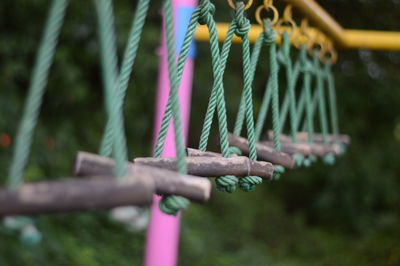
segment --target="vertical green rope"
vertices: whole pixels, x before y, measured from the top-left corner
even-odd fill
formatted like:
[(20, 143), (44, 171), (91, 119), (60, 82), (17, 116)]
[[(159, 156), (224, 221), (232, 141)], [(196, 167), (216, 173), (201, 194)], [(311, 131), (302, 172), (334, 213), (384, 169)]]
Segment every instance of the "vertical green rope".
[[(197, 21), (199, 18), (200, 11), (200, 7), (197, 7), (192, 14), (184, 39), (180, 52), (177, 65), (177, 83), (180, 84), (183, 72), (184, 67), (193, 38), (194, 33), (197, 25)], [(172, 116), (172, 98), (170, 93), (165, 110), (156, 142), (154, 154), (154, 157), (160, 157), (163, 151), (165, 139), (167, 134), (168, 129)]]
[(324, 91), (323, 74), (320, 64), (319, 59), (318, 51), (315, 51), (314, 54), (313, 61), (314, 59), (314, 64), (316, 71), (317, 92), (318, 98), (318, 104), (319, 112), (320, 124), (323, 137), (323, 143), (328, 143), (327, 139), (328, 129), (326, 112), (325, 95)]
[[(114, 139), (115, 130), (122, 131), (116, 134), (121, 137), (116, 140), (120, 141), (119, 146), (126, 146), (126, 140), (124, 135), (123, 106), (123, 101), (125, 97), (130, 77), (133, 67), (139, 45), (144, 24), (147, 14), (150, 0), (140, 0), (133, 17), (131, 28), (128, 40), (125, 50), (122, 62), (121, 69), (115, 88), (116, 88), (113, 106), (117, 110), (120, 117), (117, 121), (118, 125), (114, 128), (113, 124), (114, 122), (109, 117), (103, 137), (101, 147), (101, 152), (108, 157), (111, 153)], [(115, 45), (114, 47), (114, 52), (110, 52), (111, 56), (116, 57)], [(116, 61), (115, 57), (112, 61)], [(112, 38), (112, 33), (109, 37)]]
[[(219, 54), (218, 42), (215, 21), (210, 21), (208, 25), (210, 36), (211, 51), (212, 59), (216, 63), (213, 63), (213, 69), (214, 81), (212, 90), (204, 121), (198, 149), (205, 151), (207, 146), (215, 109), (217, 108), (218, 121), (220, 137), (221, 151), (222, 156), (226, 157), (230, 156), (227, 125), (226, 110), (224, 95), (223, 76), (226, 66), (227, 59), (229, 54), (236, 25), (234, 21), (230, 23), (227, 34), (222, 46), (221, 53)], [(219, 60), (219, 66), (217, 63)]]
[[(244, 103), (247, 134), (249, 154), (249, 158), (252, 160), (257, 160), (256, 143), (254, 128), (253, 103), (252, 92), (252, 83), (256, 69), (252, 67), (250, 55), (250, 44), (248, 38), (248, 32), (250, 28), (250, 22), (244, 15), (245, 6), (243, 2), (238, 2), (236, 6), (236, 12), (235, 16), (236, 26), (235, 34), (242, 39), (243, 75), (244, 82), (243, 87), (243, 95)], [(253, 191), (256, 185), (262, 183), (262, 178), (255, 176), (247, 176), (240, 179), (239, 182), (240, 188), (246, 191)]]
[[(319, 60), (318, 51), (314, 51), (314, 64), (316, 71), (317, 92), (320, 122), (321, 129), (322, 133), (323, 141), (324, 144), (328, 144), (328, 127), (326, 109), (325, 98), (324, 75), (323, 69), (321, 67)], [(334, 164), (335, 159), (333, 155), (334, 154), (328, 154), (324, 156), (323, 161), (326, 163), (331, 165)]]
[[(295, 88), (296, 82), (293, 71), (293, 66), (292, 61), (290, 57), (290, 39), (289, 34), (285, 31), (282, 36), (282, 46), (283, 62), (285, 67), (286, 73), (287, 92), (289, 101), (290, 121), (291, 134), (292, 142), (295, 143), (297, 142), (297, 133), (296, 126), (297, 122), (296, 109), (296, 105)], [(282, 123), (280, 127), (283, 127)]]
[[(10, 165), (7, 182), (10, 189), (17, 189), (23, 182), (23, 174), (27, 164), (31, 148), (33, 138), (34, 130), (36, 126), (48, 79), (50, 69), (54, 56), (60, 31), (64, 20), (65, 14), (69, 1), (67, 0), (53, 0), (51, 6), (37, 54), (28, 92), (27, 100), (25, 104), (21, 121), (18, 127), (12, 160)], [(42, 237), (39, 231), (37, 231), (32, 220), (26, 217), (17, 217), (14, 223), (19, 225), (21, 242), (31, 245), (34, 245), (40, 242)], [(29, 225), (33, 230), (24, 230)]]
[[(167, 51), (168, 73), (170, 86), (171, 108), (173, 119), (173, 124), (175, 141), (175, 145), (177, 157), (177, 169), (179, 173), (187, 173), (187, 168), (185, 158), (185, 151), (183, 141), (178, 94), (178, 76), (175, 60), (175, 46), (174, 39), (173, 20), (172, 9), (170, 0), (163, 0), (163, 10), (165, 17), (165, 29), (166, 35)], [(179, 209), (186, 209), (189, 204), (188, 200), (182, 197), (176, 196), (164, 196), (162, 200), (160, 201), (159, 206), (162, 211), (168, 214), (176, 215)]]
[(332, 132), (335, 138), (336, 137), (337, 137), (339, 133), (338, 121), (337, 114), (337, 107), (336, 100), (335, 85), (331, 67), (331, 63), (329, 62), (329, 58), (327, 58), (325, 64), (325, 74), (327, 79), (328, 91), (329, 98), (330, 116)]
[[(234, 33), (236, 29), (236, 25), (235, 20), (231, 22), (225, 39), (222, 48), (221, 53), (219, 53), (219, 46), (215, 22), (212, 17), (214, 10), (214, 6), (207, 0), (201, 3), (203, 10), (200, 24), (206, 24), (209, 30), (210, 36), (211, 54), (213, 70), (214, 81), (207, 109), (199, 144), (199, 149), (205, 151), (207, 147), (209, 135), (212, 124), (215, 108), (217, 109), (218, 124), (220, 137), (221, 153), (223, 157), (229, 157), (231, 153), (229, 148), (228, 137), (226, 110), (224, 95), (223, 76), (226, 66), (227, 59), (229, 54)], [(238, 180), (235, 176), (228, 175), (226, 176), (216, 178), (216, 182), (218, 190), (231, 193), (235, 191)]]
[(66, 8), (68, 4), (69, 0), (53, 0), (52, 3), (42, 39), (40, 43), (30, 84), (29, 90), (22, 117), (17, 133), (16, 142), (8, 176), (8, 186), (15, 190), (23, 181), (23, 173), (27, 163), (31, 147), (34, 130), (36, 126), (39, 113), (48, 79), (50, 67), (52, 63), (59, 34), (64, 19)]
[(305, 45), (302, 45), (300, 52), (301, 54), (301, 59), (303, 71), (303, 83), (304, 99), (306, 110), (306, 117), (305, 121), (307, 125), (308, 137), (308, 143), (313, 143), (314, 141), (314, 133), (313, 112), (311, 96), (311, 87), (310, 89), (311, 81), (311, 69), (312, 67), (310, 63), (307, 59), (307, 51)]
[[(104, 89), (106, 111), (108, 116), (108, 123), (110, 123), (113, 130), (107, 131), (102, 143), (100, 152), (102, 156), (109, 156), (113, 151), (116, 162), (115, 174), (119, 177), (125, 176), (125, 166), (127, 159), (126, 139), (123, 127), (123, 120), (122, 109), (118, 101), (117, 83), (118, 81), (118, 68), (115, 44), (114, 19), (111, 0), (96, 0), (95, 3), (98, 19), (99, 35), (101, 55)], [(110, 148), (114, 145), (114, 149)], [(112, 145), (106, 145), (110, 143)]]

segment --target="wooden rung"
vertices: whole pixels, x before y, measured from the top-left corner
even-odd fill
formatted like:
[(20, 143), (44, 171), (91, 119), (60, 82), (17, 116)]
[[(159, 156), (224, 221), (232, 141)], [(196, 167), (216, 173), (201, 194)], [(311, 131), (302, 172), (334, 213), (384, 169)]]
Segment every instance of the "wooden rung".
[[(311, 155), (312, 151), (310, 146), (306, 144), (300, 143), (281, 143), (281, 151), (288, 154), (292, 155), (297, 153), (307, 156)], [(271, 141), (260, 141), (259, 143), (263, 145), (265, 145), (269, 147), (274, 147), (274, 143)]]
[[(336, 144), (332, 142), (328, 144), (326, 144), (322, 143), (322, 138), (320, 142), (309, 143), (308, 144), (306, 138), (305, 140), (301, 138), (297, 140), (300, 142), (295, 144), (299, 144), (308, 146), (311, 150), (311, 154), (315, 155), (319, 157), (322, 157), (328, 154), (340, 155), (340, 147)], [(292, 138), (286, 135), (282, 134), (280, 136), (281, 145), (283, 146), (287, 144), (292, 142)], [(272, 131), (268, 131), (267, 135), (268, 139), (272, 140), (273, 138), (273, 133)], [(300, 135), (304, 137), (305, 132), (299, 132), (304, 135)], [(320, 133), (321, 137), (323, 136)]]
[[(258, 176), (265, 179), (271, 179), (274, 171), (272, 163), (265, 162), (253, 161), (244, 156), (240, 156), (228, 158), (220, 157), (206, 157), (186, 157), (188, 173), (193, 175), (205, 177), (219, 177), (228, 175), (232, 175), (240, 177), (251, 176)], [(172, 170), (176, 170), (176, 158), (134, 158), (134, 165), (143, 165)]]
[(81, 211), (90, 211), (104, 209), (108, 209), (119, 206), (135, 205), (142, 206), (151, 204), (155, 186), (150, 174), (144, 174), (133, 176), (127, 176), (120, 180), (103, 176), (89, 179), (80, 179), (72, 178), (52, 181), (28, 183), (22, 184), (17, 190), (2, 188), (0, 190), (0, 216), (19, 215), (32, 215), (56, 213), (63, 213)]
[[(212, 188), (210, 181), (206, 179), (188, 175), (180, 174), (176, 172), (149, 166), (133, 164), (127, 161), (127, 171), (129, 175), (147, 175), (155, 184), (155, 190), (157, 194), (175, 195), (182, 196), (197, 202), (205, 202), (209, 200)], [(85, 152), (78, 152), (75, 162), (74, 169), (75, 175), (84, 177), (98, 175), (100, 174), (112, 176), (113, 174), (115, 163), (112, 159)]]
[[(190, 157), (221, 157), (223, 156), (219, 153), (207, 151), (201, 151), (197, 149), (189, 148), (187, 148), (186, 151), (187, 156)], [(230, 157), (235, 157), (236, 155), (232, 156)]]
[[(260, 160), (270, 162), (273, 164), (281, 165), (287, 169), (291, 169), (294, 165), (294, 160), (286, 153), (277, 151), (273, 148), (256, 142), (257, 159)], [(244, 154), (248, 154), (249, 150), (248, 149), (248, 143), (247, 139), (233, 135), (233, 134), (229, 133), (228, 136), (229, 145), (239, 148)]]
[[(337, 141), (346, 145), (350, 145), (351, 141), (351, 140), (350, 136), (346, 135), (339, 135), (336, 137), (328, 133), (327, 140), (329, 143), (333, 143)], [(297, 135), (297, 140), (300, 142), (307, 142), (308, 140), (308, 133), (306, 132), (298, 132)], [(323, 134), (319, 133), (314, 133), (314, 142), (318, 143), (322, 143), (323, 141)], [(281, 134), (279, 139), (283, 142), (291, 142), (291, 137), (287, 136), (288, 135)], [(267, 136), (268, 140), (273, 140), (273, 131), (269, 130), (268, 132), (267, 130)]]

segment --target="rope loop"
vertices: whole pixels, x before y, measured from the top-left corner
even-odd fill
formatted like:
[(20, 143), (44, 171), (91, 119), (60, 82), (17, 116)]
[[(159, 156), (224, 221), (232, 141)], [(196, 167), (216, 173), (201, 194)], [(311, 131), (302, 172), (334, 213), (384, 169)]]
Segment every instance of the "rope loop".
[(272, 178), (272, 180), (279, 180), (282, 173), (283, 174), (285, 172), (285, 168), (283, 166), (279, 165), (274, 165), (274, 170)]
[(235, 35), (236, 35), (241, 38), (244, 38), (247, 34), (251, 26), (251, 24), (249, 20), (244, 14), (245, 7), (243, 2), (238, 2), (236, 5), (236, 11), (234, 20), (235, 22), (236, 27), (235, 30)]
[(295, 153), (294, 155), (293, 153), (293, 159), (295, 163), (295, 166), (299, 167), (303, 165), (303, 163), (304, 159), (305, 159), (303, 155), (299, 153)]
[(277, 36), (276, 32), (272, 29), (272, 21), (269, 19), (264, 19), (263, 22), (263, 28), (264, 42), (268, 45), (275, 43)]
[(241, 150), (239, 148), (232, 146), (231, 147), (230, 145), (229, 150), (230, 155), (236, 155), (241, 156), (242, 154)]
[(164, 196), (159, 203), (159, 209), (163, 212), (167, 214), (173, 215), (177, 215), (178, 211), (187, 209), (190, 203), (191, 202), (183, 197), (177, 196)]
[(216, 182), (217, 188), (219, 191), (224, 192), (232, 193), (236, 191), (236, 185), (238, 182), (238, 178), (234, 176), (230, 175), (225, 176), (216, 178)]
[(256, 186), (257, 185), (262, 183), (262, 178), (257, 176), (246, 176), (248, 177), (244, 177), (239, 180), (239, 186), (243, 191), (247, 192), (251, 192), (255, 190)]
[(215, 12), (215, 5), (208, 0), (203, 0), (200, 5), (200, 16), (198, 22), (201, 25), (207, 25), (213, 20), (213, 16)]

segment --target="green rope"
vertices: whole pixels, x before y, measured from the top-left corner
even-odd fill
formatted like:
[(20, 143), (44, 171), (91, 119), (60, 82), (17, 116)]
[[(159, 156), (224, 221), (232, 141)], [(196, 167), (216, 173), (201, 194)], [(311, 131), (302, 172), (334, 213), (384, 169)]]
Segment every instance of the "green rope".
[[(243, 88), (243, 94), (246, 123), (247, 135), (249, 150), (249, 158), (252, 160), (257, 160), (256, 146), (256, 142), (254, 130), (253, 102), (252, 93), (252, 82), (254, 77), (255, 69), (251, 64), (250, 51), (250, 44), (248, 38), (248, 32), (250, 28), (250, 22), (244, 15), (245, 6), (243, 2), (238, 2), (236, 6), (236, 12), (235, 16), (236, 26), (235, 34), (242, 39), (243, 63), (243, 77), (244, 81)], [(262, 183), (262, 178), (257, 176), (247, 176), (239, 179), (239, 187), (245, 191), (253, 191), (256, 185)]]
[[(215, 22), (214, 20), (209, 20), (207, 24), (209, 30), (210, 38), (211, 52), (213, 71), (214, 81), (205, 117), (199, 143), (199, 150), (205, 151), (207, 147), (210, 132), (216, 107), (217, 110), (218, 122), (220, 138), (221, 151), (222, 157), (230, 157), (227, 126), (226, 109), (224, 95), (223, 76), (226, 66), (227, 59), (229, 55), (230, 49), (236, 26), (234, 21), (230, 23), (227, 34), (222, 46), (221, 53), (219, 53), (219, 47)], [(229, 187), (230, 192), (233, 192), (235, 183)], [(224, 186), (220, 188), (224, 191)], [(233, 177), (228, 179), (233, 180)]]
[[(306, 112), (304, 122), (307, 129), (308, 135), (307, 141), (311, 145), (314, 141), (314, 124), (313, 117), (314, 117), (312, 104), (311, 93), (311, 74), (313, 70), (313, 66), (307, 57), (307, 50), (305, 45), (303, 44), (300, 49), (300, 56), (301, 70), (303, 74), (302, 94), (299, 100), (298, 109), (298, 114), (300, 118), (301, 117), (305, 106)], [(310, 167), (312, 162), (316, 159), (312, 155), (303, 161), (303, 165), (306, 167)], [(298, 129), (299, 121), (296, 126)]]
[[(128, 40), (125, 50), (122, 62), (120, 74), (116, 84), (115, 85), (115, 95), (112, 107), (117, 110), (119, 117), (116, 122), (108, 119), (101, 146), (101, 153), (106, 156), (111, 155), (114, 139), (115, 130), (118, 130), (117, 136), (122, 136), (116, 139), (120, 142), (119, 147), (126, 147), (126, 141), (124, 133), (123, 109), (123, 101), (125, 97), (130, 77), (142, 34), (144, 24), (149, 6), (149, 0), (141, 0), (139, 2), (134, 15)], [(109, 55), (113, 55), (112, 61), (116, 63), (116, 57), (115, 44), (112, 52), (110, 51)], [(113, 32), (108, 36), (112, 39)], [(114, 127), (112, 123), (117, 123), (118, 125)], [(125, 150), (123, 154), (127, 154)]]
[[(277, 59), (276, 44), (275, 45), (276, 36), (276, 32), (272, 29), (270, 20), (264, 20), (264, 30), (265, 42), (269, 48), (269, 59), (270, 75), (267, 89), (271, 90), (272, 98), (272, 124), (274, 147), (275, 150), (279, 151), (281, 150), (280, 139), (280, 133), (279, 108), (279, 88), (278, 83), (279, 67)], [(284, 167), (275, 164), (274, 169), (273, 179), (279, 179), (281, 174), (285, 171)]]
[[(282, 61), (286, 71), (286, 77), (287, 91), (289, 102), (290, 119), (291, 137), (293, 143), (297, 143), (297, 131), (296, 127), (297, 121), (296, 109), (296, 105), (295, 88), (298, 70), (295, 77), (294, 72), (292, 61), (290, 55), (290, 39), (289, 34), (285, 31), (282, 36), (282, 57), (283, 55)], [(281, 129), (283, 125), (281, 119)]]
[[(286, 119), (288, 111), (290, 112), (290, 128), (292, 143), (297, 143), (297, 129), (298, 119), (296, 107), (296, 99), (295, 90), (300, 71), (299, 57), (295, 64), (293, 64), (290, 55), (290, 51), (291, 47), (290, 38), (289, 34), (285, 31), (282, 36), (282, 44), (280, 52), (278, 57), (281, 63), (284, 67), (286, 71), (286, 85), (287, 83), (286, 93), (282, 107), (280, 111), (280, 115), (281, 130), (283, 130)], [(296, 166), (301, 166), (303, 163), (304, 157), (301, 153), (296, 153), (292, 155)]]
[[(207, 147), (210, 132), (213, 120), (215, 109), (217, 109), (218, 124), (220, 137), (221, 153), (223, 157), (229, 157), (233, 150), (229, 147), (225, 101), (224, 97), (223, 76), (226, 66), (227, 58), (228, 58), (233, 37), (237, 26), (235, 21), (231, 22), (220, 53), (215, 21), (211, 18), (215, 10), (212, 4), (208, 1), (202, 1), (203, 14), (200, 24), (206, 24), (208, 28), (210, 36), (211, 54), (214, 80), (212, 89), (204, 121), (198, 149), (205, 151)], [(225, 176), (216, 178), (217, 190), (231, 193), (235, 191), (238, 180), (235, 176)]]
[[(171, 109), (173, 120), (173, 124), (175, 141), (175, 145), (177, 156), (177, 169), (179, 173), (187, 173), (187, 168), (185, 158), (185, 151), (183, 142), (182, 129), (178, 96), (178, 87), (179, 85), (177, 68), (175, 62), (175, 51), (172, 8), (170, 0), (163, 0), (163, 10), (165, 17), (165, 26), (167, 49), (168, 72), (169, 78), (171, 105)], [(182, 210), (187, 208), (189, 204), (189, 200), (179, 196), (165, 196), (159, 203), (160, 210), (168, 214), (176, 215), (179, 210)]]
[[(305, 120), (307, 124), (308, 139), (308, 143), (313, 143), (314, 141), (314, 129), (313, 116), (314, 116), (313, 112), (311, 94), (311, 76), (312, 66), (310, 62), (308, 61), (307, 56), (307, 51), (305, 45), (302, 45), (300, 52), (301, 54), (301, 58), (303, 77), (303, 83), (304, 101), (306, 109), (306, 118)], [(300, 110), (299, 113), (301, 113)]]
[[(197, 26), (197, 22), (199, 18), (200, 12), (200, 7), (197, 7), (192, 14), (184, 39), (183, 43), (181, 47), (179, 56), (177, 64), (177, 83), (180, 84), (183, 72), (184, 67), (193, 38)], [(165, 139), (167, 134), (168, 129), (172, 116), (172, 103), (173, 101), (172, 96), (170, 93), (167, 103), (156, 142), (154, 156), (155, 158), (161, 157), (163, 151)]]
[[(318, 55), (318, 51), (314, 51), (314, 57), (313, 59), (316, 72), (317, 91), (318, 99), (318, 103), (320, 123), (322, 133), (323, 141), (324, 144), (328, 144), (328, 127), (326, 109), (325, 98), (324, 77), (324, 73), (322, 67), (321, 69), (320, 60)], [(331, 165), (334, 164), (335, 160), (334, 156), (332, 154), (328, 154), (324, 156), (323, 161), (326, 163)]]
[(100, 1), (95, 1), (95, 4), (98, 18), (99, 38), (100, 43), (104, 90), (106, 111), (108, 116), (108, 122), (114, 130), (109, 130), (102, 142), (100, 154), (103, 156), (109, 156), (111, 153), (111, 145), (106, 144), (109, 139), (109, 143), (113, 143), (114, 148), (113, 151), (116, 162), (115, 172), (116, 176), (121, 177), (125, 175), (125, 166), (127, 159), (126, 141), (123, 126), (123, 121), (122, 108), (119, 106), (117, 89), (118, 75), (118, 71), (117, 58), (115, 44), (114, 19), (111, 0), (104, 0)]
[(330, 58), (326, 58), (324, 68), (325, 75), (326, 77), (328, 90), (329, 106), (330, 117), (332, 133), (335, 139), (335, 143), (340, 147), (341, 154), (345, 151), (345, 147), (342, 143), (338, 141), (339, 132), (338, 117), (337, 113), (336, 92), (334, 78), (330, 61)]
[[(68, 0), (53, 0), (50, 9), (43, 35), (39, 47), (36, 58), (27, 98), (24, 108), (22, 118), (17, 131), (16, 139), (16, 143), (14, 147), (13, 155), (9, 170), (7, 182), (10, 189), (17, 189), (23, 182), (23, 174), (27, 164), (33, 138), (34, 130), (36, 126), (48, 79), (50, 68), (53, 61), (54, 55), (58, 40), (59, 35), (65, 16), (65, 12), (69, 2)], [(24, 217), (17, 217), (15, 222), (20, 223), (26, 220), (32, 230), (20, 230), (20, 239), (25, 243), (31, 245), (39, 243), (41, 239), (41, 234), (36, 229), (31, 219)]]
[(23, 173), (26, 166), (31, 147), (34, 130), (36, 126), (39, 113), (48, 79), (49, 72), (53, 59), (57, 43), (60, 30), (63, 23), (65, 12), (68, 2), (67, 0), (53, 0), (52, 4), (46, 24), (44, 34), (40, 43), (30, 84), (29, 90), (22, 117), (17, 133), (15, 146), (8, 177), (8, 187), (15, 189), (23, 182)]

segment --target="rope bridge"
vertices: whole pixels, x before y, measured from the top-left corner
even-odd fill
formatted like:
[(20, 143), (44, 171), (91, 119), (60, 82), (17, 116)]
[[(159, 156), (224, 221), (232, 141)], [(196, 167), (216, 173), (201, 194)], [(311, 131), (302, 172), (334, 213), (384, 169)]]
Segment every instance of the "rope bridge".
[[(247, 192), (252, 191), (265, 180), (277, 180), (285, 171), (298, 167), (309, 167), (320, 157), (326, 164), (334, 164), (336, 156), (343, 154), (350, 138), (339, 133), (334, 78), (332, 66), (337, 57), (332, 44), (321, 32), (318, 38), (312, 38), (307, 34), (308, 27), (305, 19), (298, 28), (292, 17), (291, 7), (287, 6), (281, 19), (271, 0), (265, 2), (256, 10), (256, 19), (263, 28), (252, 48), (249, 41), (250, 21), (245, 12), (252, 4), (228, 1), (234, 13), (224, 40), (220, 46), (214, 14), (217, 10), (211, 0), (202, 0), (192, 13), (179, 54), (176, 59), (172, 9), (170, 0), (162, 0), (167, 52), (170, 93), (158, 134), (153, 157), (136, 158), (129, 163), (124, 124), (123, 105), (151, 0), (139, 0), (134, 14), (128, 39), (122, 59), (119, 64), (116, 51), (113, 8), (111, 0), (95, 0), (95, 4), (102, 71), (104, 106), (107, 116), (103, 137), (100, 144), (99, 155), (82, 152), (77, 153), (74, 168), (74, 178), (35, 183), (23, 183), (23, 175), (28, 161), (31, 145), (58, 39), (69, 0), (53, 0), (38, 51), (20, 124), (18, 129), (7, 181), (7, 187), (0, 189), (0, 216), (10, 216), (6, 219), (8, 227), (20, 232), (26, 243), (34, 243), (40, 241), (40, 233), (34, 228), (34, 221), (26, 216), (39, 214), (104, 209), (127, 205), (150, 205), (153, 193), (163, 195), (159, 207), (165, 213), (175, 215), (188, 207), (190, 200), (205, 202), (210, 198), (211, 184), (205, 177), (215, 177), (217, 189), (223, 192), (234, 193), (237, 187)], [(197, 25), (204, 25), (208, 29), (213, 80), (200, 138), (198, 149), (185, 149), (183, 140), (178, 91)], [(234, 125), (230, 134), (228, 127), (224, 83), (224, 76), (234, 36), (242, 39), (242, 91)], [(252, 85), (261, 60), (268, 60), (269, 72), (261, 74), (268, 76), (261, 105), (255, 118)], [(161, 158), (170, 122), (174, 130), (176, 158)], [(220, 152), (207, 151), (213, 121), (217, 124)], [(272, 11), (273, 18), (261, 18), (261, 11)], [(297, 58), (292, 57), (291, 44), (298, 48)], [(268, 55), (260, 60), (261, 49), (265, 46)], [(276, 46), (277, 35), (282, 37), (281, 47)], [(271, 132), (265, 127), (270, 118), (272, 126)], [(317, 121), (320, 127), (320, 134), (315, 131)], [(280, 76), (284, 77), (284, 84), (278, 84)], [(287, 126), (290, 136), (284, 135)], [(271, 107), (271, 119), (267, 114)]]

